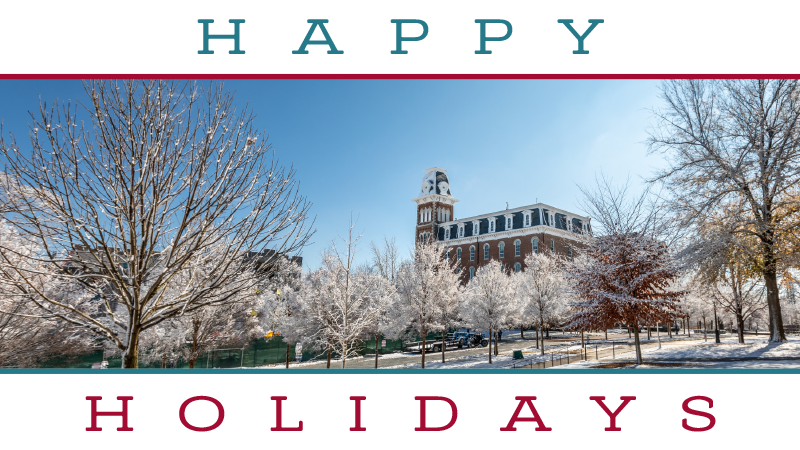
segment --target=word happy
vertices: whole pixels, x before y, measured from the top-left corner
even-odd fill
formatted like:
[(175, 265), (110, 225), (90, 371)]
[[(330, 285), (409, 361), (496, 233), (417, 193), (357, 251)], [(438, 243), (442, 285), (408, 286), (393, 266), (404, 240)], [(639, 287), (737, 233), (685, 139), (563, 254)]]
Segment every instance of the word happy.
[[(393, 55), (409, 54), (408, 50), (403, 49), (403, 43), (421, 41), (427, 37), (429, 29), (428, 25), (424, 20), (408, 19), (392, 19), (391, 23), (395, 25), (395, 49), (389, 52)], [(511, 37), (513, 29), (511, 22), (501, 19), (476, 19), (475, 23), (479, 25), (479, 49), (475, 50), (475, 54), (490, 54), (493, 52), (487, 49), (487, 43), (505, 41)], [(327, 54), (341, 54), (345, 52), (337, 47), (325, 24), (330, 22), (326, 19), (308, 19), (310, 27), (304, 39), (297, 49), (292, 54), (300, 55), (309, 53), (307, 46), (318, 45), (328, 47)], [(214, 40), (233, 40), (233, 49), (227, 53), (231, 54), (245, 54), (240, 45), (242, 26), (244, 19), (231, 19), (227, 21), (234, 26), (232, 34), (210, 34), (210, 24), (214, 23), (214, 19), (199, 19), (198, 23), (202, 24), (203, 38), (203, 49), (198, 51), (198, 54), (214, 54), (214, 51), (209, 49), (209, 41)], [(600, 23), (604, 23), (604, 19), (589, 19), (588, 26), (581, 34), (574, 28), (572, 19), (559, 19), (558, 23), (563, 24), (577, 41), (577, 49), (571, 53), (576, 54), (590, 54), (585, 48), (585, 41), (590, 34)], [(490, 36), (487, 32), (487, 24), (494, 24), (504, 27), (504, 33), (500, 33)], [(319, 40), (312, 40), (312, 36), (316, 30), (320, 31), (325, 39)], [(411, 28), (412, 24), (417, 32), (412, 33)]]
[[(207, 432), (218, 428), (225, 420), (225, 410), (220, 400), (207, 396), (196, 396), (188, 399), (181, 404), (178, 410), (178, 417), (183, 427), (196, 432)], [(419, 424), (413, 431), (428, 431), (435, 432), (448, 430), (456, 424), (458, 417), (458, 409), (456, 404), (451, 398), (436, 396), (415, 396), (414, 399), (419, 402)], [(536, 396), (516, 396), (517, 405), (514, 411), (510, 413), (508, 423), (498, 430), (503, 431), (514, 431), (526, 429), (536, 431), (553, 431), (545, 423), (546, 418), (539, 413), (534, 404)], [(682, 403), (682, 410), (688, 414), (702, 419), (693, 418), (691, 426), (688, 419), (684, 418), (681, 423), (683, 429), (693, 432), (702, 432), (710, 430), (715, 426), (716, 418), (711, 414), (694, 407), (713, 408), (713, 400), (705, 396), (694, 396), (685, 399)], [(620, 396), (619, 401), (609, 398), (607, 404), (605, 396), (590, 396), (587, 401), (599, 408), (607, 415), (607, 420), (597, 425), (607, 431), (622, 431), (620, 415), (630, 403), (636, 400), (636, 396)], [(121, 409), (117, 411), (99, 411), (97, 402), (103, 398), (99, 396), (86, 396), (91, 403), (90, 425), (85, 431), (103, 431), (98, 424), (98, 417), (119, 416), (122, 425), (116, 431), (133, 431), (129, 421), (129, 402), (133, 400), (133, 396), (118, 396), (117, 400), (121, 401)], [(193, 424), (188, 421), (185, 413), (188, 406), (195, 402), (209, 402), (217, 408), (217, 416), (215, 422), (209, 425)], [(303, 431), (303, 421), (293, 417), (291, 425), (284, 422), (284, 402), (287, 396), (271, 396), (275, 406), (275, 423), (270, 431)], [(443, 402), (450, 407), (450, 419), (445, 423), (430, 423), (427, 419), (427, 402)], [(366, 396), (349, 396), (352, 402), (353, 424), (349, 431), (366, 431), (367, 429), (362, 423), (362, 402), (366, 401)], [(534, 424), (526, 426), (518, 424), (527, 422)]]

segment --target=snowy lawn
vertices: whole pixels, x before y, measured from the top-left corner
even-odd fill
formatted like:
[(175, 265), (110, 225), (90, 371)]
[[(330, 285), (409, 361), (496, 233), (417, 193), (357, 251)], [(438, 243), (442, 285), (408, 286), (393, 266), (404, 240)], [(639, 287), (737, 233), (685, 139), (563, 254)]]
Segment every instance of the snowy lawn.
[(661, 349), (655, 348), (643, 349), (644, 364), (636, 366), (630, 363), (635, 357), (633, 351), (617, 354), (617, 361), (606, 359), (585, 361), (563, 367), (567, 368), (728, 368), (785, 368), (800, 369), (800, 336), (789, 336), (789, 342), (779, 344), (769, 343), (766, 338), (745, 338), (745, 344), (739, 344), (735, 336), (721, 339), (721, 344), (715, 344), (711, 336), (708, 342), (664, 344)]

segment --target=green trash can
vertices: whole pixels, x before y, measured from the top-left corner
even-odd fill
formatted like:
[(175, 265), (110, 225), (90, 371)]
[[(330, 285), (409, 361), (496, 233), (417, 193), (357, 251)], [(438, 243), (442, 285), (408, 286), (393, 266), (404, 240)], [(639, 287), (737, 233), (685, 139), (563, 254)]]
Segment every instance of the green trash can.
[(513, 353), (513, 358), (514, 360), (523, 359), (523, 354), (521, 350), (514, 350)]

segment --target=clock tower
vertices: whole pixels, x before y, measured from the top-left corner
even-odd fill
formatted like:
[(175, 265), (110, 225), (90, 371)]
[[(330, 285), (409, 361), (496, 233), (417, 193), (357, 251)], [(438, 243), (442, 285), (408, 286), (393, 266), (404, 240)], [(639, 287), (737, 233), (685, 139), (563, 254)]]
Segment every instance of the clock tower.
[(417, 197), (413, 199), (417, 206), (415, 239), (419, 242), (428, 243), (438, 239), (438, 223), (453, 221), (453, 211), (454, 203), (459, 201), (451, 195), (449, 180), (446, 174), (448, 171), (435, 167), (426, 170), (422, 182), (421, 189)]

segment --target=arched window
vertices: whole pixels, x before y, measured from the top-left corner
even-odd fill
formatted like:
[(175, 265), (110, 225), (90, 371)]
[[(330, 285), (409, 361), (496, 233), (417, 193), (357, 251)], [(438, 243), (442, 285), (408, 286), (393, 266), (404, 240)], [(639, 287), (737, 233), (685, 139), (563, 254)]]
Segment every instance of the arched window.
[(498, 245), (499, 249), (499, 258), (504, 258), (504, 242), (500, 242)]
[(474, 222), (473, 225), (473, 235), (478, 235), (479, 233), (479, 224), (478, 222)]
[(525, 227), (530, 226), (530, 219), (531, 215), (529, 214), (525, 214)]
[(450, 238), (450, 231), (449, 227), (447, 228), (445, 228), (444, 234), (444, 238), (445, 240), (449, 240)]
[(515, 263), (514, 266), (514, 271), (515, 273), (519, 273), (521, 270), (521, 264), (519, 263)]
[(489, 250), (490, 248), (489, 244), (485, 244), (484, 247), (484, 260), (488, 261), (489, 259)]
[(494, 232), (495, 230), (495, 220), (493, 219), (489, 219), (489, 232)]
[(572, 250), (572, 246), (570, 244), (568, 247), (568, 256), (571, 260), (573, 256)]
[(505, 264), (503, 263), (501, 263), (501, 267), (500, 268), (501, 272), (505, 272)]
[(519, 240), (515, 240), (514, 244), (515, 252), (515, 257), (519, 257), (521, 253), (521, 241)]
[(470, 261), (474, 261), (475, 259), (475, 248), (474, 246), (470, 246)]
[(448, 249), (445, 253), (445, 259), (449, 261), (450, 253), (450, 252)]
[(554, 252), (555, 250), (554, 244), (554, 240), (552, 238), (550, 241), (550, 248), (551, 252)]
[(532, 247), (533, 253), (538, 254), (538, 238), (534, 237), (533, 239), (532, 237)]
[(513, 228), (513, 226), (512, 217), (511, 219), (510, 217), (506, 219), (506, 229), (509, 230)]
[(459, 248), (457, 248), (457, 260), (460, 261), (462, 256), (462, 250), (459, 246)]
[(469, 272), (469, 278), (471, 279), (473, 278), (475, 273), (475, 269), (474, 267), (470, 267)]
[(456, 274), (460, 274), (461, 272), (461, 268), (459, 267), (457, 268), (456, 268), (455, 272)]
[(458, 227), (458, 237), (464, 237), (464, 226), (462, 225)]

